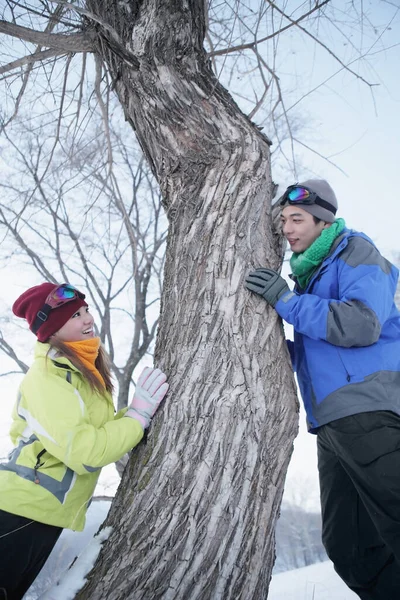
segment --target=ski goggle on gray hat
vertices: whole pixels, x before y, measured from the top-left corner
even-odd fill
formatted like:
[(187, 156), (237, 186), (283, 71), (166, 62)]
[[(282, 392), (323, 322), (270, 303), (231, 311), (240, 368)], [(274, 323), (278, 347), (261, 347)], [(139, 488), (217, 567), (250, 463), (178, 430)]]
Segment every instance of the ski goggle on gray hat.
[(326, 180), (309, 180), (289, 186), (279, 201), (280, 206), (287, 205), (298, 205), (304, 210), (314, 216), (326, 222), (333, 223), (335, 220), (335, 216), (338, 207), (338, 203), (334, 192)]

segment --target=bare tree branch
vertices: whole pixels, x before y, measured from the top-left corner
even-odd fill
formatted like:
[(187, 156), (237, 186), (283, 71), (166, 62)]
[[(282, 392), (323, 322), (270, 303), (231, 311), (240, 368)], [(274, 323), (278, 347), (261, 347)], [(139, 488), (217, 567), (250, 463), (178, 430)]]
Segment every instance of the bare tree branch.
[(324, 0), (320, 3), (316, 2), (315, 6), (310, 10), (302, 15), (298, 19), (290, 21), (292, 22), (269, 35), (253, 41), (248, 43), (212, 51), (208, 53), (208, 56), (214, 58), (218, 56), (239, 52), (249, 49), (254, 49), (258, 45), (262, 43), (277, 37), (288, 29), (298, 24), (305, 19), (315, 12), (319, 10), (331, 0)]
[(27, 65), (31, 65), (38, 62), (42, 62), (48, 59), (59, 56), (65, 55), (65, 51), (61, 50), (53, 49), (48, 49), (29, 55), (27, 55), (0, 67), (0, 75), (22, 67)]
[(11, 371), (4, 374), (4, 375), (14, 373), (27, 373), (29, 366), (21, 360), (18, 356), (13, 347), (5, 340), (3, 336), (2, 331), (0, 331), (0, 349), (20, 367), (20, 371), (18, 372)]
[(345, 171), (334, 162), (327, 157), (322, 155), (322, 154), (317, 151), (300, 140), (295, 138), (293, 138), (298, 144), (306, 148), (312, 152), (313, 153), (327, 161), (327, 162), (333, 166), (345, 175), (347, 175)]
[(334, 52), (316, 36), (315, 36), (307, 29), (301, 26), (298, 21), (294, 20), (282, 10), (271, 0), (266, 0), (266, 2), (280, 14), (284, 17), (289, 20), (292, 25), (296, 25), (300, 30), (316, 42), (320, 46), (330, 54), (343, 68), (349, 72), (355, 77), (370, 87), (377, 85), (377, 84), (369, 82), (356, 72), (354, 71), (340, 59), (338, 55)]
[(94, 39), (94, 32), (64, 34), (60, 33), (48, 33), (31, 29), (20, 25), (2, 20), (0, 20), (0, 33), (23, 40), (30, 43), (60, 51), (72, 53), (93, 51), (94, 47), (93, 43)]

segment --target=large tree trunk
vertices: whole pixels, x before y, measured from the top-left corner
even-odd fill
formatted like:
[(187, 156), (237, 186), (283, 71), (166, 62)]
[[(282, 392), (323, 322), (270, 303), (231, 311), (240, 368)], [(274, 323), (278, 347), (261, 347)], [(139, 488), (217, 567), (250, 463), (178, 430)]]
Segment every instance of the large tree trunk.
[(203, 2), (148, 0), (130, 3), (130, 12), (122, 12), (128, 3), (88, 0), (87, 7), (113, 26), (125, 43), (124, 53), (114, 39), (100, 32), (99, 51), (110, 69), (119, 98), (160, 183), (170, 225), (161, 314), (155, 361), (168, 375), (171, 386), (167, 400), (155, 418), (147, 440), (132, 455), (105, 525), (113, 528), (85, 587), (77, 597), (83, 599), (246, 600), (266, 598), (274, 559), (274, 532), (283, 490), (284, 479), (297, 427), (297, 400), (285, 342), (277, 315), (266, 303), (243, 288), (243, 278), (250, 268), (263, 265), (279, 267), (278, 239), (273, 235), (270, 206), (271, 177), (268, 140), (248, 121), (210, 72), (202, 46), (204, 31)]

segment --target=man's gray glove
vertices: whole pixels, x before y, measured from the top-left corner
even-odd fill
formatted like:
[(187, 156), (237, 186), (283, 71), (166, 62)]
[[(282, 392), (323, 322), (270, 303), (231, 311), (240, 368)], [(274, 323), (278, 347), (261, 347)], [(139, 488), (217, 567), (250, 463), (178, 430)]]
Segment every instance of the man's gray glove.
[(259, 268), (254, 271), (249, 273), (245, 281), (245, 287), (251, 291), (261, 295), (270, 305), (274, 307), (281, 296), (291, 289), (286, 282), (278, 273), (271, 269), (265, 268)]

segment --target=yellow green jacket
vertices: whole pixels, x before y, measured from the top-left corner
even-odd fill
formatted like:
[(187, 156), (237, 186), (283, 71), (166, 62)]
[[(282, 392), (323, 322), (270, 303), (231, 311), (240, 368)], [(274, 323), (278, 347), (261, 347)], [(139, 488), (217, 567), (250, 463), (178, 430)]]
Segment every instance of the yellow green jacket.
[(0, 465), (0, 509), (15, 514), (48, 524), (80, 531), (84, 528), (86, 511), (93, 494), (102, 467), (118, 460), (128, 451), (139, 443), (143, 436), (143, 429), (139, 422), (129, 417), (122, 418), (125, 411), (115, 414), (111, 395), (106, 391), (101, 395), (93, 391), (82, 375), (65, 357), (58, 356), (52, 348), (48, 357), (49, 345), (37, 341), (34, 362), (22, 381), (13, 411), (13, 422), (10, 433), (15, 448), (10, 454), (8, 462)]

